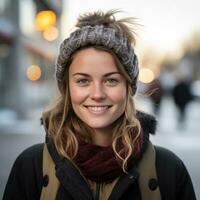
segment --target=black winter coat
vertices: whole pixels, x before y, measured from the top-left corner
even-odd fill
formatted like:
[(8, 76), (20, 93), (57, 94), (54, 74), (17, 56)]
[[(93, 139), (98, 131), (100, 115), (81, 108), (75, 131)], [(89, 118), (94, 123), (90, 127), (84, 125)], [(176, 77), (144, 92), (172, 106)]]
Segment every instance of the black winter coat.
[[(44, 186), (48, 184), (48, 177), (42, 175), (42, 162), (43, 144), (37, 144), (23, 151), (16, 160), (12, 168), (5, 190), (3, 200), (39, 200), (42, 188)], [(148, 183), (150, 188), (155, 189), (158, 185), (161, 193), (162, 200), (196, 200), (196, 199), (192, 183), (189, 175), (182, 161), (172, 152), (164, 148), (155, 146), (156, 154), (156, 168), (158, 180), (154, 180)], [(86, 200), (93, 199), (90, 189), (83, 180), (75, 168), (70, 165), (63, 166), (62, 164), (56, 168), (56, 173), (61, 175), (61, 184), (58, 190), (56, 200)], [(141, 200), (141, 197), (138, 184), (138, 174), (135, 169), (131, 169), (128, 174), (124, 174), (114, 188), (108, 200)], [(141, 123), (144, 132), (145, 142), (148, 138), (148, 133), (154, 133), (155, 129), (155, 120), (149, 116), (139, 115), (138, 117)]]

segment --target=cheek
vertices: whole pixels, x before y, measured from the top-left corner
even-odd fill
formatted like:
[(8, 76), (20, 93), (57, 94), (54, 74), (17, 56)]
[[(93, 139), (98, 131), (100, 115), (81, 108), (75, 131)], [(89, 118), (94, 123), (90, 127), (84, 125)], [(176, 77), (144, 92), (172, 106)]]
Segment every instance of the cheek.
[(127, 94), (126, 89), (127, 88), (121, 87), (119, 88), (118, 88), (115, 90), (109, 93), (110, 99), (112, 99), (113, 102), (120, 104), (126, 104), (126, 98)]
[(86, 95), (83, 90), (77, 87), (72, 84), (71, 84), (69, 88), (70, 95), (72, 104), (78, 104), (82, 102), (83, 101), (84, 101)]

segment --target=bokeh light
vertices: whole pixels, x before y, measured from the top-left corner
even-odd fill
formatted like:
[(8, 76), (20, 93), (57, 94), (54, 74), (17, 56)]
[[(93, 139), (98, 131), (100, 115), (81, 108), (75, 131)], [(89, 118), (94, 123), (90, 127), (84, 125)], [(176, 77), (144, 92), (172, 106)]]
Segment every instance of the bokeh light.
[(43, 35), (44, 39), (46, 39), (48, 41), (54, 41), (58, 36), (58, 29), (55, 27), (49, 27), (48, 29), (44, 30)]
[(149, 83), (153, 81), (155, 77), (155, 76), (152, 70), (148, 68), (143, 68), (140, 70), (139, 79), (140, 81), (144, 83)]
[(45, 30), (50, 27), (55, 25), (56, 23), (56, 14), (52, 11), (48, 10), (46, 11), (40, 11), (36, 16), (35, 22), (35, 26), (36, 30), (41, 31)]
[(39, 80), (42, 74), (41, 68), (37, 65), (32, 65), (28, 67), (27, 70), (26, 74), (28, 79), (32, 81), (36, 81)]

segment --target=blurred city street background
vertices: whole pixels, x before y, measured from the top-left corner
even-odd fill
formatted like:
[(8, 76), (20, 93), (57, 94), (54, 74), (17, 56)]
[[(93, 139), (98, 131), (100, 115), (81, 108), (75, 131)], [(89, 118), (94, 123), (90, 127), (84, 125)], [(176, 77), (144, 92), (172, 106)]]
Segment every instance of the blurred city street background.
[(154, 144), (166, 147), (178, 155), (184, 162), (191, 176), (196, 191), (197, 199), (200, 199), (200, 122), (200, 23), (199, 0), (180, 0), (168, 1), (160, 0), (150, 1), (140, 0), (106, 1), (88, 0), (83, 2), (76, 0), (0, 0), (0, 7), (0, 199), (1, 199), (10, 170), (16, 157), (26, 148), (38, 142), (44, 142), (45, 134), (40, 122), (41, 113), (45, 108), (57, 95), (57, 91), (54, 76), (54, 65), (59, 44), (71, 31), (78, 15), (86, 11), (92, 11), (100, 9), (106, 10), (119, 8), (124, 11), (125, 17), (135, 16), (139, 24), (136, 49), (139, 59), (140, 68), (139, 85), (136, 97), (136, 108), (156, 116), (158, 123), (156, 136), (150, 136)]

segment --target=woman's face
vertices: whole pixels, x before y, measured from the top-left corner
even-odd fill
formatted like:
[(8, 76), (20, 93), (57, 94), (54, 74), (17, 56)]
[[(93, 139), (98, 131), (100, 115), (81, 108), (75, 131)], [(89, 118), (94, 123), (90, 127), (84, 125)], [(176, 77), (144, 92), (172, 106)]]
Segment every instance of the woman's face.
[(119, 71), (111, 54), (105, 51), (97, 50), (93, 48), (89, 48), (78, 51), (74, 56), (71, 64), (69, 68), (69, 88), (72, 105), (74, 111), (77, 116), (84, 122), (89, 126), (95, 130), (101, 131), (106, 130), (112, 125), (114, 121), (120, 117), (125, 110), (127, 90), (126, 87), (126, 81), (123, 75)]

